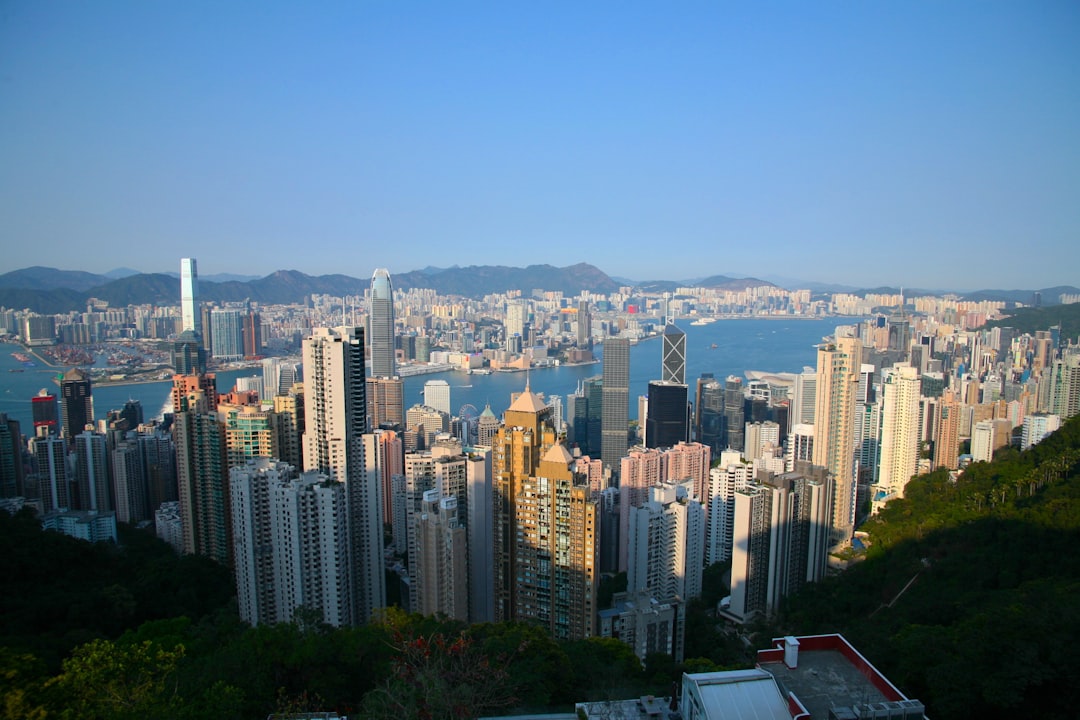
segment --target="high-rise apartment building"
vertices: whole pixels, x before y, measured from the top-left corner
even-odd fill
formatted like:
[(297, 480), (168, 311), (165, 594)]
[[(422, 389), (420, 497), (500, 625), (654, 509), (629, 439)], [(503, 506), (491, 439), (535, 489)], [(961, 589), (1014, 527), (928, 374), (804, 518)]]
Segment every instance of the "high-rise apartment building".
[(918, 470), (919, 448), (919, 402), (921, 394), (921, 384), (918, 370), (909, 363), (901, 363), (882, 370), (881, 395), (881, 420), (880, 451), (876, 486), (873, 490), (873, 504), (876, 509), (891, 499), (904, 496), (904, 488)]
[(945, 390), (937, 407), (937, 417), (935, 425), (934, 454), (934, 467), (941, 468), (957, 469), (959, 460), (959, 441), (962, 410), (962, 405), (956, 400), (955, 395), (951, 390)]
[(275, 428), (276, 438), (277, 458), (294, 467), (302, 467), (303, 461), (302, 439), (304, 434), (305, 411), (304, 402), (304, 385), (298, 382), (287, 393), (275, 395), (273, 399), (273, 409), (277, 420)]
[(113, 486), (115, 494), (115, 510), (118, 521), (134, 524), (153, 518), (149, 501), (149, 487), (143, 454), (136, 435), (133, 431), (128, 438), (117, 443), (111, 454), (111, 462)]
[(76, 509), (100, 512), (113, 511), (112, 479), (109, 470), (109, 464), (105, 436), (90, 430), (85, 430), (73, 438), (74, 453), (75, 485), (77, 489)]
[(575, 474), (572, 456), (559, 444), (550, 420), (551, 408), (527, 388), (509, 407), (492, 449), (492, 471), (494, 492), (495, 600), (495, 621), (516, 620), (537, 623), (548, 629), (558, 639), (582, 638), (593, 634), (596, 588), (597, 508), (586, 479)]
[(849, 542), (854, 530), (855, 512), (854, 417), (861, 362), (862, 346), (856, 337), (838, 337), (834, 342), (818, 347), (814, 451), (814, 464), (826, 468), (833, 477), (834, 498), (831, 514), (833, 547), (843, 546)]
[(236, 559), (234, 568), (240, 617), (252, 625), (290, 622), (300, 607), (316, 611), (322, 621), (335, 627), (352, 623), (350, 566), (348, 562), (347, 506), (344, 485), (316, 472), (297, 474), (292, 465), (267, 458), (257, 458), (230, 470), (229, 485), (232, 529)]
[(374, 271), (371, 283), (369, 323), (369, 336), (372, 377), (394, 377), (396, 373), (395, 340), (395, 326), (393, 292), (390, 275), (387, 269), (379, 268)]
[(412, 586), (416, 597), (411, 609), (424, 615), (442, 614), (449, 618), (466, 622), (469, 618), (468, 562), (467, 532), (463, 523), (459, 521), (456, 497), (441, 497), (438, 490), (432, 489), (423, 494), (420, 511), (415, 519), (416, 561), (411, 571)]
[(41, 435), (30, 439), (30, 450), (33, 461), (33, 468), (37, 483), (39, 504), (42, 513), (61, 511), (72, 509), (72, 490), (66, 463), (67, 445), (64, 437), (56, 435)]
[(829, 539), (829, 513), (832, 500), (829, 476), (822, 468), (807, 468), (806, 472), (798, 472), (769, 477), (765, 482), (756, 482), (735, 493), (730, 605), (723, 613), (738, 622), (748, 622), (756, 618), (773, 616), (783, 597), (796, 592), (807, 583), (819, 581), (824, 576)]
[(706, 561), (709, 565), (730, 560), (732, 549), (732, 542), (735, 514), (735, 493), (747, 489), (753, 477), (753, 466), (741, 462), (735, 453), (723, 453), (717, 467), (711, 469), (707, 494), (701, 500), (705, 506), (707, 521)]
[(7, 413), (0, 413), (0, 498), (8, 498), (20, 496), (24, 496), (24, 484), (22, 454), (23, 446), (19, 421), (8, 418)]
[(771, 421), (745, 423), (744, 436), (744, 442), (745, 446), (743, 456), (748, 460), (753, 460), (763, 457), (768, 453), (780, 448), (780, 427), (778, 423)]
[(93, 424), (94, 416), (91, 382), (89, 375), (81, 369), (76, 367), (68, 370), (63, 376), (60, 383), (61, 405), (61, 427), (63, 436), (70, 444), (75, 436), (83, 432), (88, 424)]
[(1048, 366), (1049, 380), (1049, 410), (1052, 414), (1056, 414), (1064, 420), (1080, 413), (1080, 353), (1073, 352), (1060, 359), (1055, 360)]
[(405, 422), (404, 411), (404, 383), (400, 377), (376, 377), (372, 376), (367, 378), (367, 396), (370, 425), (372, 429), (383, 427), (403, 427)]
[(526, 322), (528, 310), (527, 306), (524, 301), (517, 300), (507, 302), (506, 309), (505, 336), (509, 338), (516, 335), (524, 339)]
[(663, 459), (665, 466), (665, 480), (680, 483), (686, 480), (692, 480), (691, 496), (699, 502), (705, 503), (711, 463), (712, 453), (708, 446), (697, 442), (677, 443), (663, 454)]
[(195, 390), (182, 403), (183, 410), (176, 413), (173, 432), (177, 455), (177, 473), (180, 516), (183, 528), (184, 553), (206, 555), (225, 565), (230, 565), (232, 553), (231, 527), (228, 500), (226, 450), (224, 428), (216, 413), (210, 409), (207, 398), (201, 390)]
[(470, 623), (493, 622), (495, 617), (494, 571), (496, 554), (494, 543), (494, 495), (492, 481), (492, 454), (489, 446), (484, 448), (470, 448), (465, 456), (468, 505), (466, 513), (467, 537), (469, 552), (469, 619)]
[(790, 420), (792, 424), (814, 425), (816, 406), (817, 374), (814, 368), (806, 367), (800, 374), (796, 375), (793, 388)]
[(1061, 418), (1055, 415), (1039, 414), (1026, 415), (1022, 422), (1021, 449), (1026, 450), (1038, 443), (1061, 427)]
[(351, 603), (354, 623), (363, 623), (369, 621), (376, 609), (385, 606), (385, 585), (382, 556), (382, 521), (383, 511), (378, 439), (376, 435), (368, 433), (364, 353), (364, 334), (361, 328), (318, 328), (302, 343), (305, 379), (305, 403), (304, 466), (307, 471), (316, 471), (345, 484), (348, 513), (349, 558), (352, 576)]
[(274, 411), (260, 406), (226, 404), (221, 402), (217, 409), (220, 421), (224, 424), (228, 468), (245, 465), (249, 460), (257, 457), (280, 458), (277, 424), (278, 418)]
[(186, 403), (193, 393), (199, 390), (203, 395), (208, 411), (215, 411), (217, 407), (219, 398), (216, 383), (216, 376), (213, 372), (199, 375), (174, 375), (172, 379), (173, 385), (171, 393), (173, 413), (178, 413), (186, 409)]
[(660, 484), (666, 477), (664, 472), (663, 453), (657, 449), (636, 446), (629, 449), (620, 462), (619, 503), (619, 532), (615, 540), (617, 544), (618, 570), (622, 572), (627, 571), (628, 555), (627, 541), (632, 509), (643, 505), (649, 500), (651, 488)]
[(599, 523), (597, 503), (591, 499), (588, 485), (576, 472), (573, 458), (563, 445), (556, 443), (546, 450), (540, 460), (536, 474), (522, 479), (516, 510), (515, 568), (517, 578), (514, 589), (515, 620), (544, 627), (556, 641), (583, 639), (595, 635), (596, 599), (598, 576), (598, 539)]
[(210, 337), (211, 356), (216, 359), (226, 361), (234, 361), (244, 359), (244, 340), (243, 336), (244, 320), (244, 313), (240, 309), (232, 308), (214, 308), (210, 313), (211, 332)]
[(793, 425), (791, 433), (787, 436), (785, 451), (785, 472), (793, 471), (797, 462), (813, 463), (814, 426), (800, 423)]
[(613, 474), (617, 474), (621, 458), (625, 455), (628, 447), (630, 357), (628, 338), (610, 337), (605, 340), (603, 350), (603, 368), (601, 442), (601, 459), (606, 467), (611, 468)]
[(631, 510), (628, 536), (627, 591), (632, 592), (647, 590), (657, 599), (666, 600), (677, 598), (684, 602), (701, 595), (706, 533), (705, 515), (701, 504), (690, 497), (691, 482), (683, 483), (666, 483), (649, 488), (650, 500)]

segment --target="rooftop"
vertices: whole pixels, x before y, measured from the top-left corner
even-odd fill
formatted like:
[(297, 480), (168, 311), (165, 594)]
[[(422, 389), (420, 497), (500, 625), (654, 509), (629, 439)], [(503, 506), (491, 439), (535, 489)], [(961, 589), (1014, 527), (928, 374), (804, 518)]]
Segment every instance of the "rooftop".
[[(894, 710), (888, 717), (907, 718), (922, 718), (924, 710), (921, 702), (910, 700), (849, 643), (841, 636), (836, 634), (793, 638), (775, 638), (773, 649), (759, 651), (757, 666), (772, 675), (783, 694), (793, 693), (814, 719), (828, 719), (830, 710), (860, 706), (890, 704)], [(790, 641), (794, 641), (794, 654), (791, 654)]]

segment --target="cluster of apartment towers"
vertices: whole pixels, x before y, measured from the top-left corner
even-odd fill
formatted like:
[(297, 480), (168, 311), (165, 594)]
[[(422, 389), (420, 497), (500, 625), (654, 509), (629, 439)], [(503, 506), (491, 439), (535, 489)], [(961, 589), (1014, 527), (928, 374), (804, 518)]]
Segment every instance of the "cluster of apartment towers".
[[(685, 335), (672, 324), (664, 329), (660, 380), (650, 384), (644, 444), (631, 447), (629, 432), (629, 342), (615, 336), (604, 341), (603, 370), (591, 407), (599, 423), (574, 423), (594, 441), (571, 444), (557, 432), (552, 408), (525, 383), (499, 422), (488, 409), (481, 418), (475, 446), (442, 431), (418, 441), (402, 432), (402, 384), (395, 371), (394, 304), (389, 272), (377, 269), (372, 280), (367, 327), (316, 328), (302, 343), (303, 382), (278, 384), (272, 404), (217, 394), (213, 373), (205, 372), (195, 259), (182, 260), (182, 330), (173, 394), (179, 502), (176, 517), (184, 552), (206, 554), (234, 567), (241, 617), (254, 624), (290, 620), (299, 606), (314, 610), (332, 626), (367, 622), (387, 603), (387, 578), (401, 585), (400, 602), (410, 610), (474, 622), (516, 620), (542, 625), (559, 640), (609, 634), (629, 642), (641, 656), (658, 651), (682, 657), (682, 607), (699, 593), (705, 564), (733, 560), (731, 616), (739, 620), (770, 611), (783, 595), (823, 576), (827, 549), (851, 538), (854, 498), (851, 481), (816, 465), (807, 451), (789, 471), (771, 472), (728, 452), (714, 469), (712, 446), (689, 440), (691, 423), (703, 434), (743, 435), (741, 388), (725, 388), (739, 395), (740, 419), (714, 409), (712, 382), (699, 383), (699, 412), (692, 417), (685, 377)], [(596, 597), (600, 573), (626, 571), (629, 585), (612, 608), (598, 611)], [(821, 398), (829, 398), (828, 382), (851, 366), (842, 346), (827, 352)], [(581, 447), (599, 450), (599, 458), (581, 453)]]
[[(387, 578), (400, 587), (400, 603), (410, 610), (473, 622), (518, 620), (539, 624), (560, 640), (608, 634), (628, 642), (641, 657), (653, 651), (682, 656), (682, 610), (700, 591), (703, 567), (731, 560), (731, 596), (722, 611), (736, 622), (771, 613), (785, 595), (823, 576), (829, 551), (851, 542), (861, 490), (872, 487), (875, 499), (902, 496), (904, 483), (919, 469), (919, 441), (926, 411), (920, 403), (920, 373), (908, 362), (884, 369), (873, 407), (879, 431), (871, 485), (860, 466), (865, 409), (874, 390), (855, 332), (818, 347), (817, 370), (797, 376), (790, 404), (775, 406), (744, 390), (741, 378), (699, 378), (694, 405), (688, 402), (685, 335), (673, 324), (664, 326), (660, 380), (650, 383), (642, 444), (631, 447), (628, 430), (629, 342), (616, 336), (604, 340), (603, 373), (570, 397), (568, 436), (560, 436), (553, 408), (525, 384), (500, 422), (489, 409), (480, 416), (476, 435), (448, 433), (444, 417), (402, 418), (402, 380), (396, 375), (393, 291), (388, 271), (375, 270), (366, 327), (316, 328), (303, 342), (303, 369), (280, 364), (264, 395), (237, 390), (220, 396), (205, 361), (195, 259), (181, 262), (182, 333), (175, 345), (172, 431), (113, 442), (88, 430), (72, 437), (85, 481), (75, 484), (90, 510), (111, 509), (104, 457), (110, 445), (116, 518), (133, 520), (135, 463), (174, 453), (178, 502), (162, 504), (156, 515), (157, 531), (185, 552), (204, 554), (234, 567), (241, 616), (253, 624), (289, 621), (299, 607), (310, 608), (332, 626), (368, 622), (387, 602)], [(958, 411), (946, 398), (935, 412), (935, 463), (956, 468)], [(64, 427), (82, 427), (75, 416), (89, 397), (89, 381), (75, 370), (62, 382)], [(64, 468), (64, 438), (43, 433), (32, 450), (59, 478)], [(625, 570), (629, 588), (607, 609), (596, 608), (599, 576)], [(69, 507), (65, 482), (53, 481), (42, 499), (45, 511)], [(142, 503), (158, 507), (153, 481)], [(140, 417), (117, 425), (134, 428)]]

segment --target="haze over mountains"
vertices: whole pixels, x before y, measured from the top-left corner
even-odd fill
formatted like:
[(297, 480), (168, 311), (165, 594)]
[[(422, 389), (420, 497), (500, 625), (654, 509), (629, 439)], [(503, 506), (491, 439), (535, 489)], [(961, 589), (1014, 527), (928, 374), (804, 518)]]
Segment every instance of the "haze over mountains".
[[(392, 276), (396, 289), (431, 288), (440, 294), (476, 297), (515, 289), (527, 294), (536, 289), (554, 290), (573, 296), (584, 290), (608, 294), (628, 284), (647, 292), (670, 292), (679, 287), (705, 287), (736, 290), (776, 284), (753, 277), (740, 278), (717, 274), (694, 280), (664, 280), (632, 281), (611, 277), (591, 264), (581, 263), (569, 266), (533, 265), (524, 268), (501, 266), (429, 267)], [(58, 313), (83, 308), (90, 297), (107, 301), (112, 307), (133, 304), (175, 304), (179, 302), (179, 284), (175, 273), (140, 273), (123, 267), (103, 275), (37, 266), (0, 274), (0, 306), (46, 313)], [(264, 303), (296, 303), (312, 294), (361, 295), (369, 288), (370, 280), (341, 274), (313, 276), (294, 270), (280, 270), (263, 278), (226, 274), (200, 277), (200, 294), (205, 301), (232, 302), (248, 299)], [(972, 300), (997, 300), (1025, 304), (1030, 303), (1035, 290), (982, 290), (962, 295)], [(1058, 304), (1061, 293), (1080, 293), (1074, 286), (1039, 289), (1044, 305)], [(896, 293), (898, 288), (857, 289), (843, 288), (860, 295), (867, 292)], [(788, 288), (808, 287), (818, 293), (814, 283), (790, 284)], [(908, 295), (940, 292), (906, 288)]]

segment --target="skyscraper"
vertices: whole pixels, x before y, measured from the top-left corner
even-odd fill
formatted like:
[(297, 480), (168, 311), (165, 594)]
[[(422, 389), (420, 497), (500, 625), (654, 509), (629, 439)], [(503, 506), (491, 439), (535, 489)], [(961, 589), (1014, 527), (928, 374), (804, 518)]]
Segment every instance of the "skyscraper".
[(64, 438), (56, 435), (41, 435), (30, 440), (30, 451), (33, 458), (33, 468), (36, 476), (40, 508), (43, 513), (68, 510), (72, 507), (71, 499), (72, 491), (66, 462), (67, 446)]
[(901, 363), (882, 370), (882, 380), (880, 452), (874, 506), (877, 507), (893, 497), (903, 497), (905, 486), (917, 472), (919, 451), (919, 414), (920, 380), (918, 370), (909, 363)]
[(672, 322), (664, 326), (663, 334), (662, 355), (662, 381), (681, 384), (685, 384), (686, 348), (686, 334)]
[(215, 359), (226, 360), (241, 360), (244, 356), (244, 340), (243, 336), (244, 314), (241, 310), (232, 308), (215, 308), (210, 312), (211, 326), (211, 354)]
[(806, 583), (819, 581), (825, 574), (830, 494), (828, 474), (818, 468), (806, 473), (791, 473), (770, 477), (764, 482), (756, 482), (735, 493), (730, 608), (723, 613), (742, 623), (760, 616), (770, 616), (776, 612), (783, 597), (798, 591)]
[(89, 430), (85, 430), (74, 437), (75, 479), (78, 490), (78, 509), (105, 512), (114, 510), (112, 498), (112, 482), (109, 471), (109, 464), (105, 436)]
[(265, 458), (257, 458), (230, 471), (231, 519), (236, 552), (235, 573), (240, 618), (253, 625), (292, 621), (296, 609), (301, 606), (318, 612), (322, 621), (335, 627), (352, 623), (351, 582), (349, 572), (345, 490), (343, 485), (313, 471), (297, 476), (293, 466)]
[(628, 447), (630, 355), (629, 341), (625, 338), (613, 337), (605, 340), (603, 350), (603, 371), (601, 441), (601, 458), (604, 464), (612, 469), (613, 474), (618, 474), (621, 458), (626, 454)]
[(202, 341), (202, 323), (201, 310), (198, 299), (198, 287), (197, 264), (195, 258), (182, 258), (181, 265), (181, 332), (189, 331), (194, 333), (198, 339)]
[(404, 427), (403, 393), (404, 387), (402, 379), (398, 377), (367, 377), (367, 397), (370, 428), (375, 429), (385, 426), (392, 427)]
[(686, 601), (700, 596), (702, 588), (702, 575), (706, 534), (705, 515), (701, 504), (689, 496), (689, 482), (683, 483), (666, 483), (649, 488), (649, 500), (629, 511), (627, 554), (628, 591), (649, 590), (655, 598), (663, 600), (677, 598)]
[(687, 397), (688, 389), (685, 384), (665, 381), (651, 381), (648, 386), (648, 409), (645, 432), (645, 445), (651, 448), (672, 447), (681, 442), (689, 441), (689, 415), (690, 411)]
[(434, 408), (444, 413), (448, 416), (451, 415), (450, 384), (444, 380), (430, 380), (425, 383), (424, 388), (424, 405)]
[(23, 446), (19, 421), (7, 417), (7, 413), (0, 413), (0, 497), (4, 498), (22, 496), (24, 491), (22, 452)]
[(72, 368), (64, 374), (60, 384), (62, 401), (61, 410), (61, 421), (63, 437), (70, 443), (75, 436), (83, 432), (87, 424), (92, 424), (94, 417), (90, 376), (84, 371), (78, 368)]
[(31, 399), (34, 431), (35, 436), (43, 434), (58, 434), (59, 429), (57, 401), (57, 397), (43, 388), (36, 396)]
[(589, 310), (589, 303), (585, 300), (580, 300), (578, 304), (576, 335), (576, 343), (578, 348), (586, 349), (591, 347), (591, 316)]
[(423, 493), (420, 512), (416, 518), (413, 530), (416, 535), (416, 561), (411, 570), (416, 603), (412, 605), (414, 611), (426, 615), (441, 614), (463, 622), (469, 620), (469, 607), (467, 530), (459, 519), (456, 497), (441, 497), (438, 489), (432, 489)]
[(303, 345), (305, 384), (305, 404), (304, 464), (307, 471), (314, 470), (345, 484), (348, 518), (349, 555), (352, 577), (351, 595), (353, 623), (369, 622), (374, 610), (385, 605), (385, 583), (382, 564), (382, 510), (378, 439), (374, 434), (368, 434), (364, 353), (364, 334), (361, 328), (316, 328)]
[(734, 375), (730, 375), (726, 378), (724, 393), (724, 428), (726, 432), (726, 443), (725, 447), (742, 451), (745, 445), (744, 430), (745, 419), (743, 387), (742, 379)]
[(817, 363), (814, 453), (814, 464), (825, 468), (832, 474), (834, 495), (831, 516), (832, 529), (831, 540), (832, 546), (843, 546), (849, 542), (854, 530), (855, 510), (854, 419), (862, 350), (861, 342), (855, 337), (839, 337), (834, 342), (819, 347)]
[(206, 555), (225, 565), (231, 565), (232, 545), (228, 494), (224, 427), (218, 420), (218, 416), (210, 407), (204, 391), (194, 389), (181, 404), (184, 409), (176, 414), (173, 433), (177, 452), (177, 475), (184, 548), (184, 553)]
[(371, 283), (370, 309), (369, 320), (371, 371), (371, 377), (394, 377), (396, 373), (395, 352), (395, 327), (392, 284), (388, 270), (379, 268), (374, 271)]

